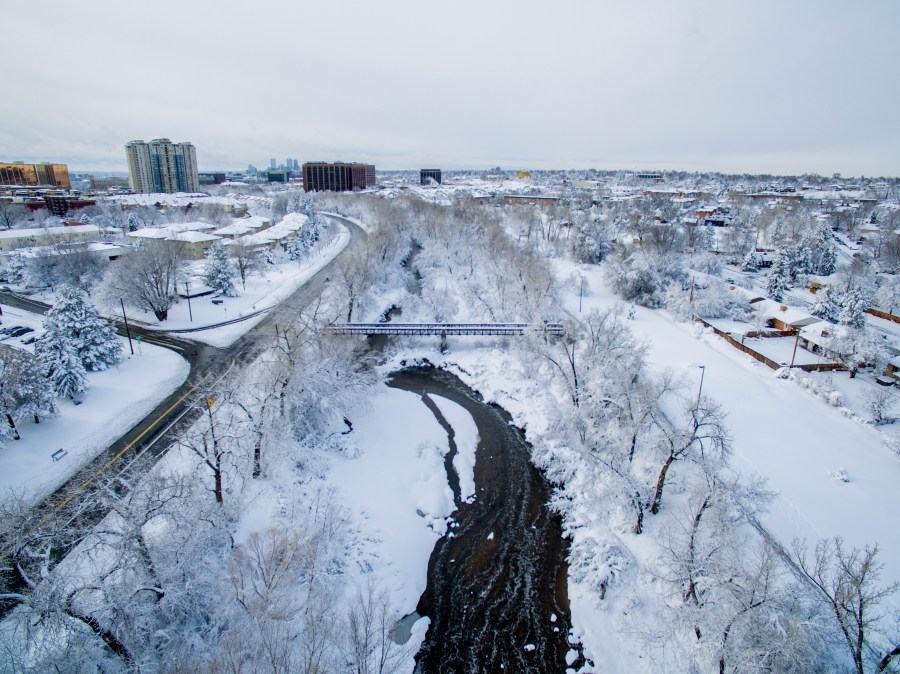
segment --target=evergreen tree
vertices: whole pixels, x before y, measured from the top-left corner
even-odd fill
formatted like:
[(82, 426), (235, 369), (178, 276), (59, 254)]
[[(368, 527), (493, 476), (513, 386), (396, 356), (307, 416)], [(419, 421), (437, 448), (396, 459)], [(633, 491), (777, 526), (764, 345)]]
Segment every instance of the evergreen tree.
[(209, 248), (209, 256), (206, 263), (204, 280), (213, 289), (227, 296), (233, 297), (238, 295), (234, 285), (236, 272), (228, 254), (227, 250), (220, 241)]
[(69, 285), (62, 285), (59, 290), (56, 303), (47, 313), (43, 325), (45, 333), (38, 341), (49, 341), (56, 340), (68, 342), (85, 369), (89, 371), (102, 371), (119, 362), (122, 355), (122, 346), (111, 322), (100, 317), (96, 309), (80, 289)]
[(302, 234), (291, 239), (287, 247), (287, 254), (289, 259), (293, 261), (298, 260), (308, 252), (308, 244), (305, 236)]
[(741, 265), (741, 271), (755, 272), (759, 270), (759, 254), (754, 251), (749, 251), (746, 255)]
[(26, 417), (33, 417), (36, 423), (40, 423), (40, 417), (56, 413), (55, 397), (49, 382), (43, 375), (38, 360), (28, 352), (3, 347), (0, 352), (0, 412), (5, 418), (6, 423), (2, 423), (3, 429), (0, 433), (0, 438), (9, 437), (19, 439), (19, 434), (14, 420)]
[(10, 258), (8, 262), (6, 272), (9, 283), (16, 285), (20, 285), (25, 283), (27, 270), (27, 263), (25, 257), (20, 253), (14, 253)]
[(829, 275), (835, 272), (837, 257), (832, 234), (830, 227), (827, 222), (823, 221), (819, 223), (813, 236), (807, 245), (811, 257), (810, 270), (813, 273), (823, 275)]
[(266, 248), (263, 253), (263, 258), (265, 263), (271, 265), (276, 264), (275, 253), (270, 249)]
[(839, 316), (839, 323), (855, 328), (864, 328), (866, 324), (865, 313), (867, 306), (861, 291), (858, 287), (852, 287), (844, 296), (841, 303), (841, 310)]
[(790, 279), (790, 274), (783, 253), (779, 250), (776, 254), (769, 272), (766, 289), (767, 295), (772, 299), (779, 302), (783, 300), (785, 291), (791, 288)]
[(60, 339), (40, 339), (35, 344), (35, 354), (43, 365), (44, 373), (56, 395), (72, 399), (87, 388), (85, 369), (69, 341)]
[(839, 296), (831, 286), (827, 286), (816, 294), (816, 300), (810, 310), (813, 315), (833, 323), (838, 323), (841, 308), (841, 304)]
[(789, 283), (792, 285), (796, 284), (803, 276), (809, 272), (811, 267), (810, 250), (808, 246), (802, 244), (798, 246), (783, 249), (782, 254), (785, 267), (788, 275)]

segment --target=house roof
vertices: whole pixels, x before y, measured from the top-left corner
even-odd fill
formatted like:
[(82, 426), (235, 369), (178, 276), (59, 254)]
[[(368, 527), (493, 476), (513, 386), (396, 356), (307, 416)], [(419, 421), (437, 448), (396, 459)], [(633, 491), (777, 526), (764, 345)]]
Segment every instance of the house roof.
[(784, 323), (793, 327), (802, 327), (822, 320), (801, 310), (768, 299), (754, 303), (755, 310), (761, 312), (764, 317), (768, 319), (776, 319)]
[(176, 234), (172, 237), (169, 237), (173, 240), (182, 241), (189, 243), (199, 243), (216, 241), (221, 239), (222, 237), (212, 234), (194, 231), (189, 231)]
[(800, 329), (800, 336), (810, 343), (820, 346), (824, 346), (826, 341), (837, 335), (841, 331), (842, 327), (828, 321), (822, 320), (816, 322), (805, 326)]
[(84, 224), (58, 227), (17, 229), (6, 230), (0, 231), (0, 239), (9, 239), (26, 238), (40, 236), (64, 236), (74, 234), (83, 234), (98, 233), (101, 231), (99, 227), (95, 225)]

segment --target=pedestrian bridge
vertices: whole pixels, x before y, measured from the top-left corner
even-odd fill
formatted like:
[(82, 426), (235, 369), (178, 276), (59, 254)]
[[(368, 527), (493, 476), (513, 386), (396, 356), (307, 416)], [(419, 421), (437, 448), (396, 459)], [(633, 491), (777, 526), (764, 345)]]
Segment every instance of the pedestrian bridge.
[(369, 335), (417, 335), (426, 336), (431, 335), (444, 337), (454, 335), (485, 336), (522, 336), (528, 333), (535, 333), (560, 336), (564, 334), (564, 329), (561, 323), (528, 324), (524, 323), (444, 323), (422, 324), (400, 323), (350, 323), (330, 325), (328, 329), (335, 334), (350, 335), (356, 334)]

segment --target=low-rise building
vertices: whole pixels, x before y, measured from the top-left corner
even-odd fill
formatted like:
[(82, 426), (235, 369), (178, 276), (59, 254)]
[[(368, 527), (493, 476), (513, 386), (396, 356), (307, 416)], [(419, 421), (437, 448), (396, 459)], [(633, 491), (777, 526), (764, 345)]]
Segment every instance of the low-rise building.
[(376, 173), (375, 166), (370, 164), (336, 162), (331, 164), (323, 162), (304, 163), (302, 168), (304, 189), (306, 192), (315, 191), (351, 191), (373, 187), (376, 183)]
[(103, 231), (96, 225), (74, 224), (69, 226), (23, 229), (16, 229), (0, 231), (0, 251), (16, 250), (22, 248), (51, 245), (63, 242), (86, 242), (100, 240)]
[(429, 184), (433, 181), (438, 184), (442, 184), (442, 173), (441, 169), (420, 169), (420, 185), (424, 186)]

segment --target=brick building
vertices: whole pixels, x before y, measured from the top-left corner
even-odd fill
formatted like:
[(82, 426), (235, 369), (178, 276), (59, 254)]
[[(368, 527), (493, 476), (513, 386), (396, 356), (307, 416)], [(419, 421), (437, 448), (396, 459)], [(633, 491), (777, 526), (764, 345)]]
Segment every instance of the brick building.
[(302, 168), (304, 189), (306, 192), (315, 191), (351, 191), (374, 186), (376, 181), (375, 166), (369, 164), (336, 162), (332, 164), (321, 162), (304, 163)]

